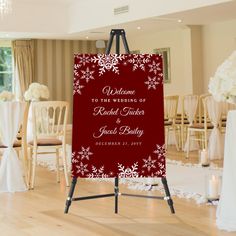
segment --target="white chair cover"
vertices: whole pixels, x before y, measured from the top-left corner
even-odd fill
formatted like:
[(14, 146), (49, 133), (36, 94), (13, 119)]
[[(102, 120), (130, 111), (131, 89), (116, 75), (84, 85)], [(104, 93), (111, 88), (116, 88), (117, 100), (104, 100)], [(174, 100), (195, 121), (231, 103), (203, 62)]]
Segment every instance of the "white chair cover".
[[(187, 116), (187, 118), (190, 124), (188, 125), (192, 125), (194, 121), (194, 119), (196, 115), (198, 104), (198, 96), (196, 95), (188, 95), (190, 96), (186, 96), (185, 95), (183, 104), (184, 108), (184, 111)], [(199, 148), (199, 146), (196, 140), (191, 140), (189, 150), (198, 150)], [(184, 148), (185, 153), (187, 151), (187, 147), (189, 140), (186, 140)]]
[(208, 113), (208, 115), (214, 127), (212, 131), (211, 132), (209, 139), (209, 143), (208, 147), (209, 157), (210, 160), (217, 159), (222, 159), (223, 157), (223, 141), (221, 133), (219, 129), (219, 125), (221, 117), (222, 111), (222, 104), (218, 102), (216, 102), (212, 96), (208, 96), (205, 101)]
[(225, 138), (224, 164), (223, 172), (222, 187), (219, 204), (217, 208), (217, 221), (216, 221), (218, 228), (223, 229), (229, 231), (236, 231), (236, 200), (235, 202), (236, 196), (236, 173), (235, 169), (236, 165), (236, 145), (235, 141), (236, 129), (236, 111), (229, 111), (227, 119), (226, 133)]
[(14, 142), (21, 123), (23, 119), (24, 112), (26, 104), (22, 102), (0, 102), (0, 132), (2, 140), (3, 145), (7, 146), (3, 154), (0, 169), (0, 192), (9, 192), (24, 191), (27, 189), (23, 178), (23, 174), (19, 160), (17, 156), (16, 152), (13, 147)]

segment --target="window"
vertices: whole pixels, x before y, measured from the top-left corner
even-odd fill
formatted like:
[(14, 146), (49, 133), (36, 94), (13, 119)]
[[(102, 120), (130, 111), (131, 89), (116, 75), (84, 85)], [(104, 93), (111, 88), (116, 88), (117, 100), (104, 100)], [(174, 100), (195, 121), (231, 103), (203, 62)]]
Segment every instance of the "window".
[(4, 91), (2, 90), (12, 91), (12, 77), (13, 73), (12, 68), (12, 51), (11, 47), (0, 47), (0, 92)]

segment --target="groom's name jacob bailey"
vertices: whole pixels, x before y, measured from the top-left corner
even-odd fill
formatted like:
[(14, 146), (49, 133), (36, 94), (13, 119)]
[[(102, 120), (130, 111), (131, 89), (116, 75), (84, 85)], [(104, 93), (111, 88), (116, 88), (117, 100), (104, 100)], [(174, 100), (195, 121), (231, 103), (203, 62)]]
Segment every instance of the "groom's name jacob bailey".
[(124, 126), (116, 127), (112, 129), (109, 129), (107, 125), (106, 126), (102, 126), (98, 131), (99, 132), (94, 132), (93, 135), (94, 138), (101, 138), (102, 136), (111, 135), (133, 135), (138, 137), (139, 138), (144, 134), (144, 130), (139, 129), (139, 128), (140, 127), (132, 128), (129, 126)]

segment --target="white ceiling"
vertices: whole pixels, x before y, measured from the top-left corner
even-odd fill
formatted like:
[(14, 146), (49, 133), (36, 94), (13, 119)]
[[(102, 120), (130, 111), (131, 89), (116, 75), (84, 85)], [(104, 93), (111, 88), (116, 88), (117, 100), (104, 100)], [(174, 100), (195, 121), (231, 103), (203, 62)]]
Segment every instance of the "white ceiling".
[[(107, 17), (102, 14), (102, 9), (107, 7), (102, 5), (97, 10), (95, 5), (91, 5), (89, 9), (84, 9), (83, 4), (88, 3), (88, 0), (13, 0), (13, 13), (0, 20), (0, 38), (41, 38), (74, 39), (95, 39), (108, 39), (111, 28), (124, 28), (129, 35), (144, 34), (153, 31), (159, 31), (179, 28), (180, 27), (185, 27), (188, 25), (204, 25), (216, 22), (236, 19), (236, 1), (232, 1), (226, 0), (222, 3), (169, 14), (155, 16), (134, 21), (129, 19), (129, 12), (119, 16), (120, 22), (125, 22), (114, 25), (109, 24), (109, 20), (104, 20), (103, 27), (87, 27), (87, 30), (80, 30), (80, 27), (72, 31), (75, 33), (69, 33), (70, 15), (70, 8), (74, 8), (75, 4), (80, 7), (81, 11), (76, 9), (74, 21), (83, 13), (86, 15), (92, 11), (101, 11), (101, 15), (99, 20), (93, 14), (90, 18), (90, 22), (85, 23), (92, 23)], [(181, 23), (177, 22), (179, 18), (183, 21)], [(119, 0), (120, 3), (125, 2), (125, 0)], [(137, 30), (138, 26), (140, 26), (141, 30)], [(142, 0), (144, 4), (146, 3)]]
[[(91, 39), (108, 39), (111, 28), (122, 28), (126, 30), (129, 34), (134, 35), (149, 33), (152, 31), (172, 30), (188, 26), (189, 25), (205, 25), (219, 22), (232, 20), (236, 19), (236, 1), (232, 1), (227, 3), (214, 5), (207, 7), (203, 7), (191, 10), (170, 14), (154, 17), (144, 19), (125, 23), (116, 25), (110, 25), (106, 27), (98, 28), (87, 31), (81, 32), (77, 34), (72, 34), (68, 37), (76, 38), (78, 37), (84, 39), (87, 35)], [(182, 23), (177, 21), (181, 19)], [(141, 26), (140, 30), (136, 29)]]
[(61, 4), (65, 5), (66, 4), (71, 3), (74, 1), (72, 0), (12, 0), (14, 6), (14, 4), (39, 4), (41, 5), (42, 4)]

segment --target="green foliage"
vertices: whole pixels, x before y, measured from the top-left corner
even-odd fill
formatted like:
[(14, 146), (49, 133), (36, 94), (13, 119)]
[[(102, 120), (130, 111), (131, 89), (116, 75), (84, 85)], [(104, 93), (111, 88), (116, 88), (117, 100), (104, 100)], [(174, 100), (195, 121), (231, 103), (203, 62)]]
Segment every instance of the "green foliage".
[(0, 47), (0, 92), (4, 90), (12, 91), (12, 51), (10, 47)]

